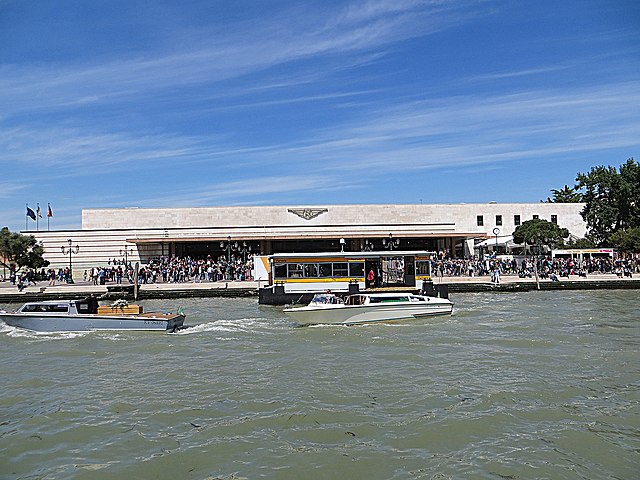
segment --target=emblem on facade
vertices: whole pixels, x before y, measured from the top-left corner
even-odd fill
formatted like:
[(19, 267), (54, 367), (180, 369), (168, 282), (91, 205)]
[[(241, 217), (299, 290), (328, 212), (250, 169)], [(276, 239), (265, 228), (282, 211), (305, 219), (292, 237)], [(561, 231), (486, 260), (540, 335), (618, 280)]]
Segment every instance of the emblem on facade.
[(328, 212), (328, 208), (303, 208), (299, 209), (288, 209), (288, 212), (296, 215), (306, 220), (310, 220), (317, 217), (322, 214)]

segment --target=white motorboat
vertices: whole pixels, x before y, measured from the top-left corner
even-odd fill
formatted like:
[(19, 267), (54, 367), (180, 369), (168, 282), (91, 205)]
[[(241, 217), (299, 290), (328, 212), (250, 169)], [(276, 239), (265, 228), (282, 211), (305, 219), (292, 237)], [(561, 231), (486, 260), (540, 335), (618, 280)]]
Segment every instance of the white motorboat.
[(342, 325), (395, 321), (417, 319), (435, 315), (446, 315), (452, 313), (453, 305), (448, 299), (405, 293), (363, 293), (347, 296), (344, 301), (331, 294), (316, 294), (307, 306), (283, 309), (285, 313), (297, 323), (301, 325), (324, 324), (344, 324)]
[(130, 330), (174, 332), (183, 328), (185, 316), (181, 311), (175, 314), (154, 312), (143, 313), (142, 306), (119, 303), (109, 306), (99, 306), (96, 298), (90, 298), (82, 300), (52, 300), (26, 303), (15, 312), (7, 312), (0, 310), (0, 320), (11, 326), (41, 332), (70, 332), (100, 330)]

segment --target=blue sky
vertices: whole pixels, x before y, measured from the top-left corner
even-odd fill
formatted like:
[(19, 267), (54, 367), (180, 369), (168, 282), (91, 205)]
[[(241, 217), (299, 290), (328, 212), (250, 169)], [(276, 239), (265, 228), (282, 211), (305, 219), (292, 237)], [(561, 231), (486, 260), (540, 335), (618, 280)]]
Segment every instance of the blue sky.
[[(618, 165), (640, 154), (640, 3), (633, 1), (486, 1), (372, 0), (368, 1), (64, 0), (0, 0), (0, 225), (17, 231), (25, 229), (25, 203), (53, 206), (52, 230), (80, 228), (82, 208), (381, 203), (537, 202), (596, 165)], [(46, 216), (38, 227), (46, 229)]]

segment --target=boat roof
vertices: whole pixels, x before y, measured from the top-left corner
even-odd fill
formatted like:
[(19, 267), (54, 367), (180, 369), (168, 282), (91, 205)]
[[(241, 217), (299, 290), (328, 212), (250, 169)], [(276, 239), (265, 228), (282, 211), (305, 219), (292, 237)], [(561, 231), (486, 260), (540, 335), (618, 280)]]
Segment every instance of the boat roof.
[(391, 250), (383, 250), (381, 251), (340, 252), (301, 253), (279, 253), (268, 255), (268, 258), (273, 259), (288, 259), (303, 258), (307, 259), (314, 258), (320, 259), (325, 258), (333, 258), (340, 257), (357, 259), (368, 258), (391, 257), (414, 256), (424, 256), (435, 255), (437, 252), (429, 251), (413, 251)]
[(349, 295), (350, 296), (356, 296), (379, 297), (384, 298), (388, 297), (409, 296), (421, 296), (410, 292), (394, 292), (396, 293), (391, 292), (375, 293), (360, 292), (360, 293)]
[(35, 301), (25, 302), (25, 304), (29, 304), (48, 305), (69, 304), (84, 301), (81, 299), (62, 299), (58, 300), (49, 300)]

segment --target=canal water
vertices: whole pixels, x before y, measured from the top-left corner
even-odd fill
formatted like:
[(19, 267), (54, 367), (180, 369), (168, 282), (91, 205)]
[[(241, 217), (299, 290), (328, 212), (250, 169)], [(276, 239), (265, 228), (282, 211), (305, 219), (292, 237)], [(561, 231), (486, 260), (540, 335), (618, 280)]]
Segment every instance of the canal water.
[(459, 478), (516, 479), (637, 478), (640, 462), (640, 295), (634, 291), (551, 292), (507, 294), (454, 294), (455, 314), (450, 316), (393, 325), (293, 327), (279, 307), (260, 306), (250, 297), (141, 301), (146, 310), (173, 310), (182, 305), (191, 328), (174, 335), (144, 332), (63, 334), (33, 334), (0, 324), (0, 478), (7, 479), (339, 479), (436, 479)]

